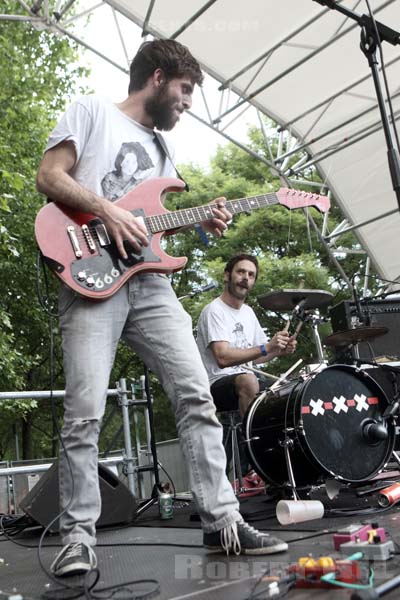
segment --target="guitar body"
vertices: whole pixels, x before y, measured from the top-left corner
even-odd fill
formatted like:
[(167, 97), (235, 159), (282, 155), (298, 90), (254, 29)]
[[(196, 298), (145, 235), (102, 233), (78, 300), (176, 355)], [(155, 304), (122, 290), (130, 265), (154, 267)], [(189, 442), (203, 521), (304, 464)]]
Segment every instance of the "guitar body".
[[(35, 234), (38, 245), (49, 268), (69, 287), (80, 295), (93, 300), (104, 300), (110, 297), (132, 276), (140, 272), (156, 272), (168, 274), (182, 269), (188, 260), (184, 257), (174, 258), (165, 253), (160, 244), (165, 231), (149, 233), (149, 246), (143, 248), (140, 254), (134, 251), (130, 246), (126, 246), (129, 259), (122, 259), (114, 242), (108, 238), (107, 232), (99, 219), (93, 215), (81, 213), (56, 202), (50, 202), (39, 211), (35, 223)], [(146, 181), (142, 183), (114, 203), (130, 211), (134, 216), (145, 219), (154, 215), (162, 215), (170, 212), (162, 206), (165, 194), (172, 191), (182, 191), (185, 185), (181, 180), (170, 178), (159, 178)]]

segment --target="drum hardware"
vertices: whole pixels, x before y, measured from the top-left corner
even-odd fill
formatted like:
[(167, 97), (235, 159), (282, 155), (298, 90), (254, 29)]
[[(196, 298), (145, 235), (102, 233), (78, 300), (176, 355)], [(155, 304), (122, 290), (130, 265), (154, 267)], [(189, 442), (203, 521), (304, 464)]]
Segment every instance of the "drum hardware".
[(287, 435), (288, 431), (286, 429), (285, 434), (285, 438), (282, 444), (284, 451), (287, 470), (289, 481), (290, 486), (294, 501), (295, 500), (299, 500), (299, 497), (297, 493), (296, 487), (290, 455), (290, 451), (294, 444), (293, 440)]
[(365, 341), (374, 339), (388, 332), (388, 328), (381, 326), (361, 326), (355, 328), (334, 333), (326, 337), (323, 341), (325, 345), (331, 346), (339, 348), (358, 344)]
[(263, 308), (277, 312), (290, 312), (301, 302), (303, 302), (303, 309), (311, 309), (322, 308), (328, 306), (333, 297), (332, 293), (321, 290), (291, 289), (281, 289), (257, 297), (258, 302)]

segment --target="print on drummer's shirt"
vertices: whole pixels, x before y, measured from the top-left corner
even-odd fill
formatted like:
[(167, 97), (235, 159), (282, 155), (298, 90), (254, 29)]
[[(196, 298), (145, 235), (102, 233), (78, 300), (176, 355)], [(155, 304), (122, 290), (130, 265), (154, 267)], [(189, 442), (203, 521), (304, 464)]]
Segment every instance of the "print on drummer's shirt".
[(234, 346), (235, 347), (243, 349), (251, 346), (248, 341), (245, 335), (244, 330), (243, 324), (239, 322), (237, 322), (234, 329), (232, 333), (233, 333), (235, 337)]

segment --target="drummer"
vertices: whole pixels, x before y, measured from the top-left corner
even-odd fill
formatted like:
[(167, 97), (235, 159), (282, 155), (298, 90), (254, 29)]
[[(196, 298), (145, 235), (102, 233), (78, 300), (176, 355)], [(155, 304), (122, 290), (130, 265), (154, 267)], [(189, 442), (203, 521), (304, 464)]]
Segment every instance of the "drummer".
[(279, 331), (268, 341), (252, 308), (244, 302), (256, 283), (259, 269), (257, 260), (253, 255), (241, 254), (232, 257), (224, 267), (224, 292), (204, 308), (199, 318), (197, 343), (209, 377), (211, 393), (218, 411), (228, 411), (239, 410), (242, 418), (248, 407), (260, 391), (260, 385), (256, 375), (247, 368), (253, 363), (265, 363), (276, 357), (295, 353), (297, 341), (285, 331)]

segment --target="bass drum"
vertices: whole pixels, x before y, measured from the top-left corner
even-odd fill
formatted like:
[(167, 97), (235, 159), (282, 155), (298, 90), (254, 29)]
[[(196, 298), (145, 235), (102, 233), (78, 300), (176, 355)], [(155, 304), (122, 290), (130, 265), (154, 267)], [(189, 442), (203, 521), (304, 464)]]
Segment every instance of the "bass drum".
[(348, 482), (366, 482), (380, 472), (389, 459), (393, 449), (395, 437), (395, 427), (393, 419), (382, 420), (382, 416), (389, 402), (380, 385), (364, 371), (348, 365), (333, 365), (314, 375), (292, 381), (267, 394), (259, 396), (249, 407), (243, 422), (246, 448), (253, 467), (264, 480), (280, 485), (288, 485), (289, 481), (284, 448), (285, 433), (290, 439), (290, 457), (296, 485), (302, 486), (315, 484), (332, 477)]

